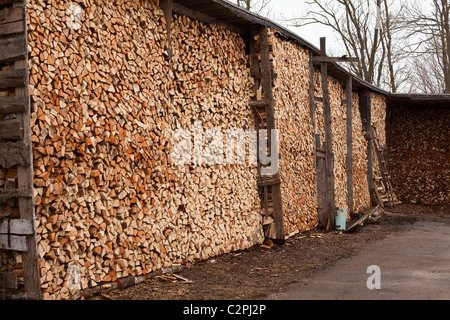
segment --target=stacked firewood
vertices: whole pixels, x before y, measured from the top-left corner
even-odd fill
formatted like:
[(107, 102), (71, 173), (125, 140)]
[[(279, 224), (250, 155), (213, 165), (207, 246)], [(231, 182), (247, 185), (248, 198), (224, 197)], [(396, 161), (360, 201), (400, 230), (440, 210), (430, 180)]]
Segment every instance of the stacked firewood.
[(393, 106), (392, 111), (389, 136), (390, 140), (389, 149), (389, 169), (394, 190), (400, 201), (408, 203), (415, 203), (436, 204), (449, 203), (450, 199), (449, 187), (450, 183), (450, 142), (448, 131), (450, 120), (448, 108), (435, 108), (407, 107)]
[(183, 263), (249, 247), (262, 241), (262, 219), (258, 194), (256, 166), (233, 164), (204, 164), (176, 165), (170, 156), (175, 144), (172, 134), (175, 129), (193, 130), (194, 121), (202, 122), (204, 130), (214, 128), (221, 130), (254, 128), (253, 113), (249, 107), (251, 78), (243, 39), (224, 27), (205, 24), (174, 14), (171, 33), (172, 59), (168, 60), (166, 23), (163, 12), (150, 2), (131, 1), (121, 2), (87, 1), (73, 2), (82, 8), (80, 27), (69, 29), (66, 4), (56, 1), (44, 2), (37, 0), (28, 2), (28, 21), (31, 103), (34, 110), (32, 123), (35, 176), (35, 193), (40, 276), (45, 298), (67, 298), (75, 291), (130, 275), (145, 274), (175, 263)]
[(353, 147), (353, 193), (354, 201), (353, 205), (355, 213), (362, 212), (371, 206), (367, 175), (368, 170), (367, 155), (367, 141), (364, 137), (364, 133), (359, 106), (359, 94), (353, 93), (352, 119)]
[[(335, 185), (335, 199), (336, 207), (341, 208), (345, 208), (349, 214), (347, 183), (347, 174), (346, 159), (347, 149), (346, 140), (347, 134), (346, 117), (346, 107), (342, 100), (346, 99), (345, 90), (343, 85), (331, 77), (329, 77), (328, 85), (331, 108), (334, 163)], [(357, 93), (353, 93), (352, 120), (353, 148), (353, 200), (354, 212), (361, 212), (370, 206), (370, 198), (367, 177), (367, 142), (364, 137), (361, 116), (359, 109), (359, 97)], [(321, 143), (325, 143), (325, 126), (322, 102), (316, 102), (316, 132), (320, 135)], [(315, 96), (322, 97), (322, 84), (320, 71), (316, 70), (314, 75), (315, 87)]]
[(275, 113), (280, 140), (280, 150), (281, 156), (280, 165), (281, 185), (285, 226), (285, 231), (288, 236), (296, 233), (314, 228), (317, 224), (317, 203), (314, 140), (312, 122), (310, 115), (308, 91), (309, 83), (309, 52), (293, 42), (285, 41), (274, 35), (274, 60), (276, 77), (274, 95), (276, 102)]

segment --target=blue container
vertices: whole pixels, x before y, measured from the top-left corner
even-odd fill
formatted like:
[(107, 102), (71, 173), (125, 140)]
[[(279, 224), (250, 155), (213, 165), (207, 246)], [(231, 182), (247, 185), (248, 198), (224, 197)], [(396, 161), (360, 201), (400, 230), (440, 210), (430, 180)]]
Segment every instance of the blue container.
[(346, 230), (346, 224), (347, 216), (346, 209), (344, 208), (337, 208), (336, 211), (336, 220), (335, 218), (336, 225), (336, 229), (342, 231)]

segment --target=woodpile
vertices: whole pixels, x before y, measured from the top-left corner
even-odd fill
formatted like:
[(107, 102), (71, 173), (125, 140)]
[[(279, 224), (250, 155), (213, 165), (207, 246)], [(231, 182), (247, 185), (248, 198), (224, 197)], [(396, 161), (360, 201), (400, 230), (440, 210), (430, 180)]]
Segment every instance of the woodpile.
[(332, 130), (333, 140), (334, 166), (335, 188), (335, 202), (336, 208), (345, 208), (347, 213), (349, 213), (348, 199), (347, 182), (346, 160), (347, 148), (347, 141), (346, 106), (342, 101), (346, 98), (345, 93), (345, 88), (339, 82), (331, 78), (329, 80), (329, 92), (331, 107)]
[[(145, 274), (175, 263), (183, 263), (249, 247), (262, 241), (260, 205), (256, 183), (256, 168), (244, 165), (196, 165), (176, 166), (169, 156), (174, 144), (171, 134), (175, 129), (191, 130), (194, 121), (200, 121), (206, 129), (254, 128), (252, 112), (249, 106), (251, 81), (243, 39), (224, 27), (208, 25), (177, 15), (173, 17), (171, 42), (173, 57), (168, 63), (165, 53), (168, 47), (164, 14), (150, 2), (129, 1), (118, 3), (98, 1), (80, 2), (83, 12), (79, 29), (67, 29), (66, 5), (61, 2), (28, 1), (28, 25), (30, 64), (30, 89), (34, 114), (32, 121), (39, 262), (44, 298), (65, 299), (76, 291), (131, 275)], [(68, 270), (79, 273), (79, 287), (68, 285), (74, 275)]]
[[(258, 167), (246, 160), (244, 164), (201, 163), (176, 164), (170, 154), (178, 142), (172, 135), (178, 129), (186, 130), (195, 136), (197, 123), (201, 126), (201, 149), (228, 142), (225, 137), (228, 131), (255, 129), (254, 113), (250, 105), (254, 81), (250, 63), (245, 41), (240, 35), (223, 26), (206, 24), (179, 14), (172, 15), (169, 34), (165, 13), (149, 1), (128, 1), (76, 0), (71, 3), (79, 6), (77, 26), (70, 25), (73, 9), (63, 2), (54, 0), (31, 0), (27, 2), (28, 40), (35, 194), (37, 237), (41, 288), (45, 299), (65, 299), (80, 296), (80, 291), (128, 277), (132, 279), (177, 264), (183, 264), (229, 252), (248, 248), (264, 240), (262, 203), (258, 189)], [(317, 102), (314, 124), (311, 118), (309, 100), (309, 51), (270, 32), (271, 61), (275, 79), (273, 89), (275, 116), (280, 142), (280, 174), (285, 233), (287, 237), (316, 227), (318, 223), (316, 162), (314, 128), (325, 142), (323, 106)], [(341, 83), (329, 76), (332, 126), (336, 206), (348, 209), (346, 156), (347, 152), (345, 90)], [(358, 105), (358, 94), (353, 94), (353, 186), (355, 211), (363, 211), (369, 204), (367, 177), (366, 145)], [(23, 282), (21, 254), (3, 251), (1, 256), (0, 271), (14, 272)], [(373, 121), (382, 122), (385, 105), (383, 97), (373, 96)], [(17, 171), (0, 169), (0, 189), (16, 183)], [(13, 203), (0, 207), (0, 215), (17, 216)], [(316, 96), (322, 96), (320, 72), (314, 72)], [(209, 129), (219, 130), (224, 139), (207, 139)], [(0, 92), (0, 96), (12, 93)]]
[[(386, 151), (386, 97), (380, 94), (371, 93), (371, 120), (372, 126), (375, 126), (382, 150)], [(373, 148), (373, 163), (374, 177), (381, 177), (380, 163), (378, 161), (375, 148)]]
[(368, 168), (367, 159), (367, 141), (364, 137), (364, 131), (362, 123), (361, 116), (359, 109), (359, 96), (355, 92), (353, 95), (353, 103), (352, 110), (353, 116), (352, 120), (353, 126), (353, 176), (354, 212), (364, 212), (371, 205), (370, 198), (367, 175)]
[(380, 139), (381, 146), (384, 150), (386, 147), (386, 97), (380, 94), (375, 93), (371, 93), (371, 119), (372, 125), (376, 127), (379, 139)]
[[(340, 101), (347, 98), (342, 84), (329, 76), (329, 93), (331, 105), (333, 142), (335, 185), (335, 197), (336, 207), (345, 208), (349, 214), (347, 192), (347, 179), (346, 156), (347, 152), (346, 139), (347, 133), (346, 116), (346, 105)], [(359, 106), (359, 97), (357, 93), (353, 93), (352, 117), (353, 153), (353, 205), (355, 213), (362, 212), (370, 206), (370, 198), (367, 177), (367, 142), (364, 137), (364, 134)], [(316, 130), (320, 137), (322, 144), (325, 140), (325, 128), (323, 108), (323, 102), (316, 102), (317, 107), (315, 115), (316, 121)], [(315, 96), (322, 97), (322, 84), (320, 71), (316, 70), (314, 74), (315, 88)]]
[(389, 171), (391, 175), (393, 188), (400, 201), (409, 203), (441, 204), (450, 202), (449, 184), (450, 170), (450, 159), (449, 155), (450, 143), (448, 132), (450, 125), (450, 119), (448, 109), (444, 108), (429, 108), (413, 107), (393, 106), (391, 116), (389, 135), (390, 142), (389, 147)]
[(285, 226), (285, 232), (289, 237), (296, 233), (311, 229), (317, 226), (317, 201), (314, 144), (312, 121), (310, 116), (308, 92), (309, 82), (309, 55), (307, 50), (303, 49), (300, 45), (281, 39), (277, 36), (273, 36), (274, 40), (274, 63), (277, 76), (275, 81), (274, 96), (277, 102), (275, 112), (280, 142), (280, 151), (281, 155), (280, 166), (281, 185)]

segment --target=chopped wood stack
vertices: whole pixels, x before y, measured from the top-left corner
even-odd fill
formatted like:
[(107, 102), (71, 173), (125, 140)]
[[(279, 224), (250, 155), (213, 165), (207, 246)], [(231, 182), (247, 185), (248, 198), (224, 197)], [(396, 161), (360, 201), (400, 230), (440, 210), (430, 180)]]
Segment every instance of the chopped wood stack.
[[(169, 156), (175, 142), (170, 134), (176, 129), (193, 130), (194, 121), (203, 122), (204, 129), (217, 128), (221, 130), (254, 128), (252, 112), (248, 105), (251, 92), (251, 77), (243, 39), (224, 27), (208, 25), (177, 15), (173, 17), (171, 42), (173, 59), (166, 61), (168, 45), (164, 14), (150, 2), (130, 1), (117, 3), (98, 1), (83, 2), (80, 29), (68, 29), (64, 2), (35, 0), (28, 3), (28, 19), (30, 62), (30, 89), (34, 114), (32, 124), (34, 157), (38, 244), (42, 288), (45, 298), (66, 299), (75, 291), (130, 275), (141, 275), (175, 263), (183, 263), (249, 247), (263, 240), (256, 166), (208, 164), (176, 166)], [(70, 287), (67, 282), (74, 277), (67, 270), (79, 271), (80, 286)]]
[(448, 131), (450, 124), (450, 114), (447, 108), (429, 108), (393, 106), (391, 115), (389, 136), (390, 140), (389, 147), (389, 171), (391, 175), (393, 188), (400, 201), (408, 203), (441, 204), (450, 202), (450, 153), (450, 142)]
[(291, 236), (296, 233), (311, 229), (317, 226), (317, 201), (314, 144), (312, 121), (310, 116), (308, 92), (309, 84), (309, 52), (297, 44), (274, 36), (274, 63), (277, 76), (275, 81), (274, 96), (277, 102), (275, 112), (277, 127), (279, 133), (281, 158), (280, 163), (280, 170), (285, 228), (286, 235)]
[(332, 131), (333, 139), (334, 166), (335, 188), (335, 202), (336, 208), (345, 208), (347, 213), (349, 214), (346, 164), (347, 142), (346, 105), (342, 101), (346, 98), (345, 93), (345, 87), (333, 78), (329, 77), (329, 94), (331, 106)]
[[(346, 99), (345, 90), (342, 84), (329, 76), (329, 94), (331, 105), (333, 142), (335, 183), (335, 195), (336, 207), (345, 208), (349, 214), (347, 192), (347, 179), (346, 156), (347, 151), (346, 140), (347, 132), (346, 117), (346, 107), (342, 100)], [(359, 106), (359, 94), (353, 93), (352, 117), (353, 149), (353, 204), (355, 213), (361, 212), (370, 206), (370, 198), (367, 177), (367, 142), (364, 137), (364, 134)], [(316, 119), (316, 130), (320, 137), (322, 144), (325, 140), (325, 128), (323, 108), (323, 102), (316, 102), (317, 107), (315, 115)], [(315, 70), (314, 78), (315, 84), (315, 96), (322, 97), (322, 86), (321, 75), (319, 71)]]
[[(77, 28), (70, 27), (72, 10), (62, 1), (29, 0), (28, 5), (28, 27), (30, 90), (33, 115), (31, 123), (34, 164), (37, 237), (41, 287), (45, 299), (67, 299), (84, 289), (132, 275), (139, 276), (176, 263), (180, 264), (250, 247), (264, 240), (262, 207), (258, 187), (257, 164), (192, 163), (178, 166), (170, 156), (177, 142), (172, 135), (178, 128), (195, 134), (195, 123), (202, 123), (203, 150), (219, 141), (205, 139), (207, 129), (215, 129), (226, 135), (227, 130), (255, 129), (254, 111), (249, 107), (253, 83), (245, 41), (240, 35), (223, 26), (208, 25), (181, 15), (173, 15), (168, 39), (168, 23), (163, 12), (150, 1), (128, 1), (76, 0), (71, 4), (80, 5)], [(276, 125), (280, 135), (280, 173), (286, 237), (317, 226), (317, 189), (314, 126), (325, 142), (323, 109), (319, 102), (316, 111), (316, 123), (312, 123), (309, 107), (309, 52), (297, 44), (271, 34), (273, 70), (277, 74), (274, 91)], [(346, 119), (345, 92), (342, 84), (330, 77), (330, 92), (335, 178), (336, 207), (347, 208), (346, 135)], [(364, 210), (368, 205), (366, 147), (358, 105), (358, 96), (354, 93), (353, 118), (354, 211)], [(0, 267), (20, 273), (21, 255), (6, 253)], [(0, 188), (4, 188), (18, 173), (0, 169)], [(316, 96), (321, 96), (320, 73), (314, 72)], [(379, 114), (374, 119), (382, 119), (383, 106), (381, 101), (375, 108)], [(8, 215), (16, 214), (9, 207)]]
[[(386, 150), (386, 97), (380, 94), (371, 93), (371, 119), (372, 125), (376, 127), (376, 129), (382, 150)], [(381, 173), (379, 161), (378, 161), (375, 148), (373, 148), (373, 163), (374, 177), (381, 177)]]
[(353, 126), (353, 174), (354, 212), (362, 212), (371, 206), (367, 175), (368, 167), (366, 158), (367, 150), (367, 141), (364, 137), (364, 133), (359, 106), (359, 95), (353, 92), (353, 101), (352, 112), (353, 116), (352, 120)]

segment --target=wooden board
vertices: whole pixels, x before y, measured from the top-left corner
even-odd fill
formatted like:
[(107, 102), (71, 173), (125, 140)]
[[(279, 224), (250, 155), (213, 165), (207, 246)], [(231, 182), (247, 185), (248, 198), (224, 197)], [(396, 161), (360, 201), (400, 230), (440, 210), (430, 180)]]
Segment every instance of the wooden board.
[(0, 71), (0, 89), (5, 89), (17, 87), (24, 87), (27, 82), (27, 74), (26, 70), (22, 69), (11, 69), (13, 70)]
[(33, 196), (33, 192), (31, 190), (23, 189), (8, 189), (4, 190), (0, 190), (0, 203), (8, 200), (9, 199), (17, 197), (22, 198), (31, 197)]
[(23, 124), (20, 120), (16, 119), (11, 119), (9, 120), (0, 120), (0, 139), (13, 140), (21, 140), (23, 137), (23, 132), (24, 128)]
[(4, 234), (0, 234), (0, 249), (5, 250), (11, 250), (24, 252), (28, 251), (27, 238), (26, 236), (10, 235)]
[(368, 220), (371, 215), (378, 210), (378, 207), (376, 207), (371, 209), (366, 213), (359, 219), (348, 227), (346, 229), (344, 232), (348, 232), (355, 231), (357, 227), (361, 226), (364, 222)]
[(5, 168), (11, 168), (14, 166), (20, 165), (25, 166), (30, 164), (29, 146), (23, 143), (15, 143), (10, 142), (6, 143), (0, 143), (0, 167)]
[(22, 58), (25, 56), (26, 52), (25, 39), (20, 36), (14, 37), (4, 39), (0, 39), (0, 49), (1, 47), (0, 55), (0, 62), (5, 63), (17, 60), (18, 58)]
[(18, 278), (16, 274), (12, 273), (0, 273), (0, 288), (7, 289), (17, 289), (18, 287)]
[(0, 114), (4, 114), (20, 112), (24, 112), (28, 111), (27, 106), (28, 106), (28, 102), (26, 98), (24, 97), (0, 97)]
[(0, 221), (0, 234), (5, 234), (26, 235), (30, 235), (34, 232), (32, 227), (32, 223), (28, 220), (24, 219), (4, 219)]

